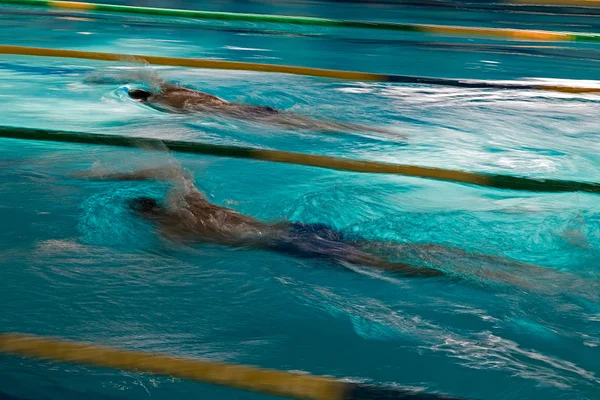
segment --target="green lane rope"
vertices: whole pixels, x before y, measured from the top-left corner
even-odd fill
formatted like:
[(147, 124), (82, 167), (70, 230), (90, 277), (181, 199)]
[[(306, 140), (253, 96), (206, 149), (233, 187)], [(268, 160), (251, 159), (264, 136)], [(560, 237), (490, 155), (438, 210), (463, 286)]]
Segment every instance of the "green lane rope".
[(72, 342), (14, 333), (0, 333), (0, 353), (29, 357), (59, 362), (64, 362), (130, 371), (138, 373), (142, 372), (185, 379), (277, 396), (296, 399), (329, 400), (447, 400), (458, 399), (439, 394), (433, 394), (410, 391), (406, 389), (380, 387), (349, 383), (327, 378), (227, 363), (178, 357), (161, 354), (129, 351), (84, 343)]
[(594, 183), (547, 179), (537, 179), (505, 175), (469, 172), (445, 169), (395, 164), (298, 153), (236, 146), (231, 146), (178, 141), (131, 137), (115, 135), (107, 135), (0, 126), (0, 138), (62, 142), (130, 147), (164, 148), (178, 152), (259, 160), (363, 173), (392, 174), (510, 190), (539, 192), (587, 192), (600, 194), (600, 184)]
[(553, 85), (534, 85), (497, 83), (478, 80), (467, 80), (382, 74), (291, 66), (255, 63), (197, 59), (140, 55), (106, 53), (18, 46), (0, 45), (0, 54), (87, 59), (106, 61), (116, 61), (133, 60), (147, 64), (200, 68), (204, 68), (282, 73), (299, 75), (359, 81), (380, 81), (384, 82), (450, 86), (455, 87), (512, 90), (537, 90), (579, 94), (592, 93), (600, 93), (600, 87), (573, 87)]
[(108, 12), (129, 13), (204, 19), (279, 23), (350, 28), (364, 28), (426, 33), (448, 35), (460, 35), (492, 37), (513, 40), (542, 41), (591, 41), (596, 42), (600, 41), (600, 34), (587, 34), (560, 32), (511, 29), (415, 24), (409, 24), (386, 22), (356, 21), (338, 20), (311, 17), (217, 12), (158, 8), (102, 4), (80, 2), (35, 0), (0, 0), (0, 3), (50, 7), (54, 8), (101, 11)]

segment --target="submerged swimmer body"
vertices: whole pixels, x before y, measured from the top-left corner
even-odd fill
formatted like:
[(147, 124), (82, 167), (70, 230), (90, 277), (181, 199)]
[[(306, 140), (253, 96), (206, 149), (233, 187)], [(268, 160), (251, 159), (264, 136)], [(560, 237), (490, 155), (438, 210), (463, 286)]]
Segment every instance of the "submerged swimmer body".
[(432, 268), (421, 268), (398, 262), (392, 262), (363, 250), (366, 241), (348, 239), (342, 233), (321, 224), (307, 224), (295, 222), (266, 223), (239, 213), (231, 209), (210, 203), (189, 178), (185, 177), (179, 169), (150, 169), (131, 173), (93, 174), (88, 178), (116, 180), (158, 180), (174, 182), (174, 187), (163, 202), (149, 197), (138, 197), (129, 201), (129, 208), (140, 216), (156, 224), (158, 231), (162, 236), (180, 241), (206, 242), (229, 246), (268, 250), (283, 253), (301, 258), (320, 259), (343, 265), (348, 264), (367, 267), (411, 277), (433, 277), (445, 275), (442, 271)]
[(129, 96), (134, 100), (157, 109), (178, 112), (201, 112), (228, 117), (254, 121), (287, 128), (315, 130), (325, 132), (353, 132), (357, 131), (383, 133), (398, 136), (402, 136), (386, 129), (363, 126), (363, 125), (320, 120), (306, 116), (278, 110), (270, 107), (228, 102), (216, 96), (206, 93), (169, 84), (163, 83), (155, 93), (142, 89), (136, 88), (129, 90)]

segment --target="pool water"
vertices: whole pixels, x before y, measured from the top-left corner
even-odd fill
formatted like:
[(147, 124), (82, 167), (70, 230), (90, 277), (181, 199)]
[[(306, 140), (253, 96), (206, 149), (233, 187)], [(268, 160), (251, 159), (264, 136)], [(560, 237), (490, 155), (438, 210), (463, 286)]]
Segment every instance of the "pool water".
[[(0, 329), (85, 341), (124, 348), (306, 372), (354, 381), (419, 388), (476, 399), (597, 399), (600, 395), (600, 209), (597, 195), (581, 193), (543, 194), (500, 190), (397, 176), (353, 173), (266, 162), (85, 145), (0, 139)], [(600, 181), (599, 96), (527, 91), (505, 91), (343, 81), (253, 72), (201, 70), (65, 59), (3, 56), (0, 62), (0, 125), (137, 136), (256, 147), (367, 160), (543, 178)], [(405, 33), (210, 21), (197, 21), (3, 6), (0, 18), (0, 43), (120, 53), (207, 58), (438, 77), (573, 84), (600, 85), (597, 73), (600, 51), (597, 45), (532, 43)], [(451, 278), (409, 279), (358, 268), (347, 270), (319, 260), (299, 259), (270, 252), (164, 241), (125, 208), (127, 199), (141, 195), (165, 196), (165, 183), (92, 181), (75, 178), (77, 172), (91, 170), (127, 171), (177, 163), (192, 173), (199, 188), (214, 202), (266, 221), (289, 220), (323, 224), (373, 240), (440, 245), (469, 251), (469, 255), (434, 254), (435, 261)], [(0, 360), (0, 397), (23, 399), (126, 399), (151, 398), (262, 399), (266, 396), (168, 378), (2, 356)], [(377, 4), (297, 2), (197, 2), (172, 2), (169, 7), (430, 23), (591, 31), (600, 30), (597, 17)], [(365, 132), (330, 134), (292, 130), (223, 118), (158, 112), (127, 99), (125, 91), (141, 82), (92, 83), (97, 76), (115, 77), (151, 72), (229, 100), (269, 106), (315, 117), (389, 128), (399, 136)], [(522, 286), (480, 274), (481, 269), (505, 272), (526, 282)], [(492, 255), (544, 267), (535, 273), (478, 254)]]

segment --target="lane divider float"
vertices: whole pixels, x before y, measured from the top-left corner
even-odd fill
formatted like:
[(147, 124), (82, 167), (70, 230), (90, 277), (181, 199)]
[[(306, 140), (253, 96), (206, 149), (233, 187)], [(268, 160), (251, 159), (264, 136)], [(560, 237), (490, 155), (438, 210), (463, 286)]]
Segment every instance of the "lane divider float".
[(296, 399), (330, 400), (460, 400), (457, 398), (440, 394), (419, 392), (406, 389), (371, 386), (340, 381), (329, 378), (253, 367), (228, 363), (179, 357), (161, 354), (123, 350), (84, 343), (73, 342), (15, 333), (0, 333), (0, 353), (15, 355), (59, 362), (64, 362), (143, 373), (148, 373), (191, 380), (216, 385), (256, 392), (264, 394)]
[(276, 150), (169, 140), (112, 135), (71, 132), (4, 126), (0, 126), (0, 138), (76, 143), (84, 144), (165, 149), (177, 152), (247, 159), (308, 166), (336, 170), (363, 173), (391, 174), (509, 190), (536, 192), (584, 192), (600, 194), (600, 183), (550, 179), (537, 179), (517, 176), (471, 172), (438, 168), (396, 164), (299, 153)]
[(373, 29), (448, 35), (479, 36), (497, 38), (506, 40), (566, 42), (600, 42), (600, 34), (588, 34), (568, 32), (558, 32), (538, 30), (530, 30), (478, 27), (452, 26), (428, 24), (413, 24), (389, 22), (338, 20), (312, 17), (220, 12), (130, 6), (82, 2), (35, 0), (0, 0), (1, 4), (13, 4), (33, 6), (42, 6), (54, 8), (123, 13), (152, 15), (191, 18), (196, 19), (280, 23), (302, 25)]
[(535, 84), (503, 83), (479, 80), (468, 80), (385, 74), (291, 66), (283, 65), (185, 58), (127, 54), (121, 54), (60, 49), (4, 45), (0, 45), (0, 54), (83, 59), (105, 61), (128, 62), (136, 62), (157, 65), (228, 70), (238, 70), (288, 74), (356, 81), (372, 81), (427, 85), (434, 85), (467, 88), (512, 90), (532, 90), (549, 91), (576, 94), (593, 94), (600, 93), (600, 87), (587, 87)]

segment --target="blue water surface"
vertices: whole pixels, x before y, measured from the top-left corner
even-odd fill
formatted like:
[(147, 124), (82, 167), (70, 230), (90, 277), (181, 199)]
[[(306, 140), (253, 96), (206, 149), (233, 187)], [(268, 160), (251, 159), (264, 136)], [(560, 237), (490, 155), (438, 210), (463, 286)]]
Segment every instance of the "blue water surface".
[[(360, 382), (418, 388), (477, 399), (597, 399), (600, 395), (600, 208), (597, 195), (582, 193), (532, 193), (501, 190), (397, 176), (354, 173), (258, 161), (166, 153), (162, 151), (0, 139), (0, 330), (60, 337), (131, 349), (306, 372)], [(281, 74), (141, 66), (128, 59), (120, 63), (3, 55), (0, 61), (0, 125), (161, 138), (253, 147), (461, 170), (593, 182), (600, 181), (599, 96), (521, 90), (506, 91), (331, 80)], [(0, 42), (6, 44), (121, 53), (205, 58), (442, 77), (600, 86), (597, 70), (600, 54), (598, 45), (574, 43), (534, 43), (410, 33), (167, 18), (1, 6)], [(178, 164), (194, 175), (196, 184), (213, 202), (266, 221), (289, 220), (324, 224), (368, 239), (399, 244), (434, 244), (467, 251), (425, 254), (416, 262), (447, 270), (450, 278), (410, 279), (267, 252), (202, 244), (180, 244), (161, 239), (151, 226), (126, 210), (127, 199), (140, 195), (165, 196), (166, 183), (93, 181), (78, 179), (75, 173), (90, 170), (124, 171)], [(348, 2), (179, 2), (140, 2), (132, 4), (221, 11), (306, 15), (335, 18), (593, 32), (599, 24), (594, 12), (506, 8), (489, 11), (489, 2), (461, 8)], [(149, 398), (263, 399), (267, 396), (164, 377), (0, 356), (0, 395), (23, 399), (128, 399)], [(127, 83), (114, 77), (153, 75), (211, 93), (228, 100), (269, 106), (319, 118), (386, 127), (393, 135), (366, 132), (325, 134), (202, 115), (170, 114), (147, 108), (126, 98), (128, 88), (145, 84), (140, 80)], [(498, 256), (543, 268), (532, 270), (480, 255)], [(511, 279), (494, 278), (489, 272), (501, 272)]]

